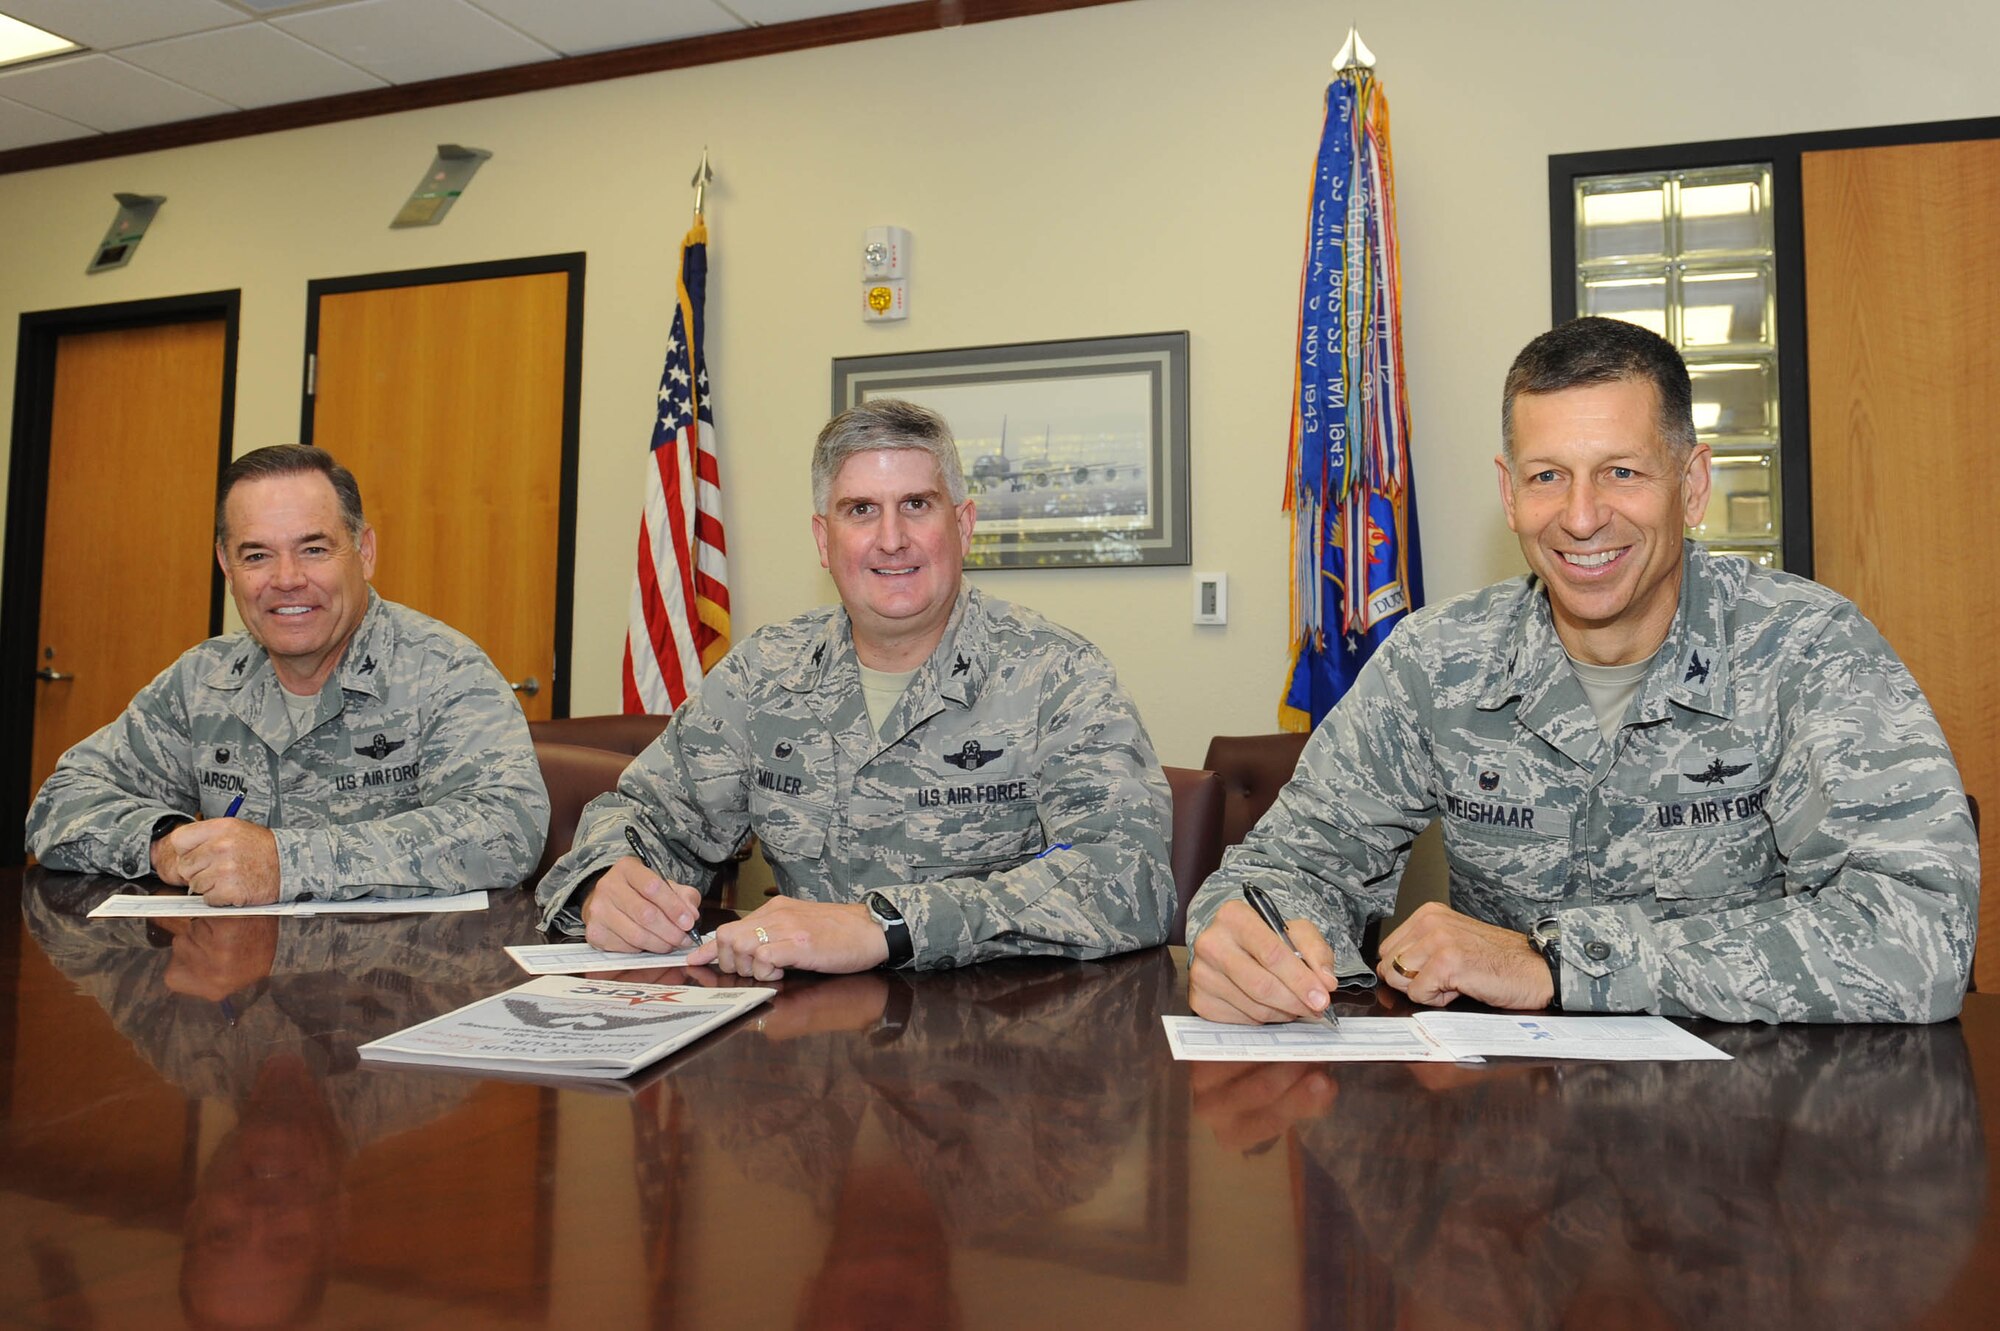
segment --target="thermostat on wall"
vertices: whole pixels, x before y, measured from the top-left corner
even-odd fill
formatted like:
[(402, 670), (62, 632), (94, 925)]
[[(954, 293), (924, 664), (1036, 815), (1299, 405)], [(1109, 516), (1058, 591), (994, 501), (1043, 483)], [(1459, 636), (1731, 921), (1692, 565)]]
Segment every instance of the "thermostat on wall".
[(1194, 587), (1193, 623), (1219, 625), (1227, 623), (1227, 573), (1196, 573)]

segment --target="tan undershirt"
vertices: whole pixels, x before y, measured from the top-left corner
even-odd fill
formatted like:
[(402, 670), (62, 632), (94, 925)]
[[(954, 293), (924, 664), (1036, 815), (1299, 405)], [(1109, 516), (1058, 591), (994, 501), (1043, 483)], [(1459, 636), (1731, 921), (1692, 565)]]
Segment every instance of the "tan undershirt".
[(301, 695), (293, 693), (280, 687), (292, 725), (294, 737), (301, 737), (312, 728), (318, 708), (318, 694)]
[(1585, 663), (1569, 656), (1569, 661), (1591, 704), (1603, 736), (1609, 742), (1624, 721), (1654, 658), (1650, 657), (1635, 663), (1613, 666), (1601, 666)]
[(879, 737), (884, 723), (916, 673), (915, 669), (898, 673), (877, 671), (859, 664), (862, 691), (872, 727)]

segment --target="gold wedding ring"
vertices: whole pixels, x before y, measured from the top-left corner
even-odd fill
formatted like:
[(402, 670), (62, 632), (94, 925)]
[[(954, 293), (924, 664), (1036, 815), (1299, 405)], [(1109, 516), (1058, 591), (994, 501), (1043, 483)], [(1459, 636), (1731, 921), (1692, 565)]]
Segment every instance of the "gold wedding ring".
[(1407, 968), (1403, 963), (1402, 956), (1399, 954), (1391, 958), (1391, 965), (1393, 970), (1405, 979), (1413, 980), (1417, 977), (1418, 971)]
[(754, 928), (754, 932), (760, 944), (768, 944), (770, 940), (768, 933), (763, 927), (759, 926)]

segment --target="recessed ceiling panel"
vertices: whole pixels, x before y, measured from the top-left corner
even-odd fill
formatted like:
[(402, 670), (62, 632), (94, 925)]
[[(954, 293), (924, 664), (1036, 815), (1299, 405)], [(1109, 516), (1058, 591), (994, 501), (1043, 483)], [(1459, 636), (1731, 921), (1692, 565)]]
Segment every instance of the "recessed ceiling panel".
[(0, 96), (99, 130), (109, 132), (227, 112), (233, 109), (229, 104), (191, 90), (107, 55), (87, 54), (0, 71)]
[(358, 0), (354, 3), (272, 18), (271, 24), (392, 83), (405, 83), (551, 59), (558, 54), (462, 0)]
[(85, 126), (0, 97), (0, 151), (92, 135), (93, 131)]
[(218, 0), (0, 0), (0, 9), (11, 16), (98, 50), (185, 34), (250, 21), (249, 16)]
[(119, 57), (179, 83), (247, 109), (386, 86), (383, 81), (275, 28), (257, 23), (127, 48)]
[(588, 4), (567, 0), (472, 0), (477, 6), (568, 55), (667, 41), (745, 26), (711, 0), (595, 0)]

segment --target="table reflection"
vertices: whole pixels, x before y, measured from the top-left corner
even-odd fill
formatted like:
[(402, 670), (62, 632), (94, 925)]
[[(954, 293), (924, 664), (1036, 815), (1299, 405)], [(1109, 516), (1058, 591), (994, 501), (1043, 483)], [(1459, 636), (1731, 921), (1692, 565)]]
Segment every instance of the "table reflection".
[(1295, 1125), (1290, 1150), (1303, 1201), (1299, 1230), (1305, 1325), (1663, 1327), (1708, 1324), (1865, 1327), (1903, 1325), (1933, 1303), (1965, 1264), (1985, 1209), (1987, 1173), (1981, 1115), (1962, 1029), (1955, 1023), (1932, 1027), (1702, 1027), (1699, 1033), (1734, 1056), (1735, 1063), (1411, 1065), (1363, 1068), (1222, 1064), (1195, 1071), (1195, 1110), (1220, 1143), (1254, 1151)]
[[(773, 1002), (623, 1084), (580, 1086), (359, 1063), (360, 1044), (523, 981), (502, 945), (537, 938), (531, 898), (499, 892), (485, 912), (397, 917), (83, 920), (114, 882), (0, 869), (0, 888), (20, 882), (23, 908), (0, 931), (0, 1324), (197, 1325), (684, 1327), (802, 1325), (1799, 1326), (1978, 1322), (2000, 1263), (2000, 1226), (1983, 1230), (1989, 1169), (1974, 1079), (2000, 1069), (2000, 1000), (1973, 995), (1964, 1022), (1926, 1028), (1698, 1027), (1733, 1063), (1299, 1066), (1173, 1063), (1158, 1018), (1185, 1009), (1183, 960), (1162, 950), (1095, 963), (1014, 959), (946, 973), (787, 977)], [(712, 971), (629, 971), (634, 980), (730, 984)]]
[[(702, 1057), (701, 1077), (682, 1080), (700, 1150), (727, 1161), (745, 1181), (774, 1186), (804, 1198), (827, 1235), (794, 1309), (798, 1325), (955, 1325), (962, 1313), (952, 1289), (953, 1253), (967, 1246), (1095, 1269), (1123, 1266), (1126, 1276), (1175, 1279), (1185, 1251), (1185, 1204), (1159, 1194), (1185, 1188), (1185, 1160), (1158, 1054), (1158, 1015), (1171, 1001), (1176, 975), (1164, 953), (1094, 966), (1003, 962), (946, 974), (905, 976), (876, 973), (790, 982), (752, 1026), (759, 1038), (728, 1041)], [(1099, 1197), (1121, 1164), (1136, 1161), (1150, 1201), (1071, 1229), (1054, 1220)]]

